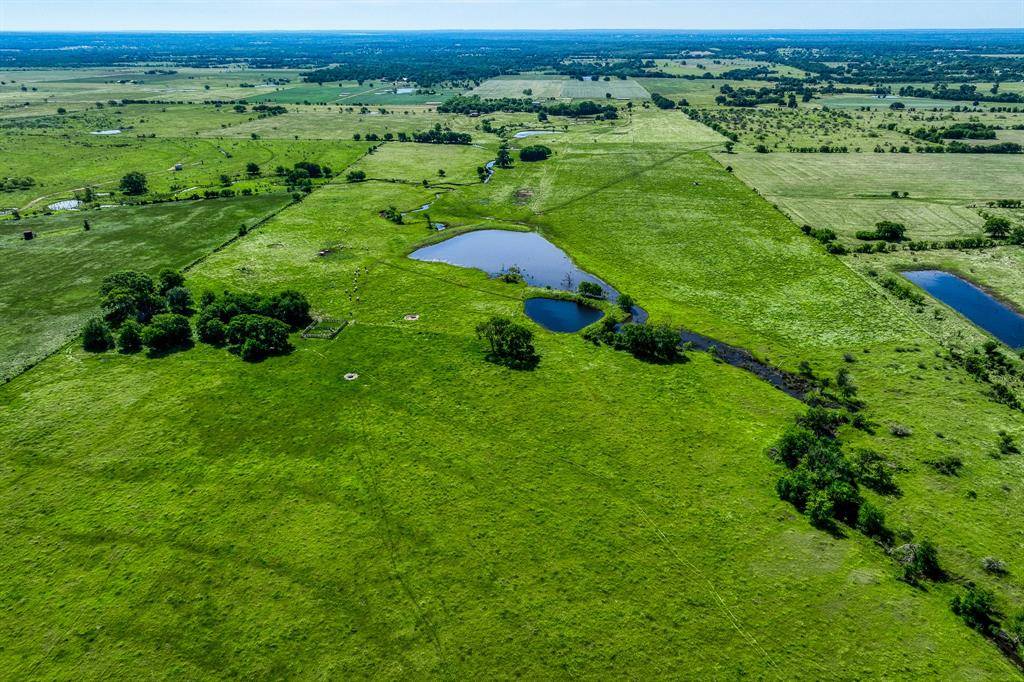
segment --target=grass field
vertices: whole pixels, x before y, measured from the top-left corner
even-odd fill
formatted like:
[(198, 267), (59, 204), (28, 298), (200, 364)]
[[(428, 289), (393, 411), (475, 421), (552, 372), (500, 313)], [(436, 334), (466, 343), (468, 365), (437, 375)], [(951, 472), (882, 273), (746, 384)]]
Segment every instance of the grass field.
[[(278, 194), (230, 199), (115, 208), (83, 212), (70, 212), (18, 221), (0, 222), (0, 268), (7, 274), (0, 282), (0, 311), (5, 323), (0, 329), (0, 378), (8, 379), (29, 364), (60, 347), (66, 339), (77, 334), (84, 321), (98, 311), (98, 287), (103, 277), (130, 264), (154, 276), (164, 267), (180, 268), (236, 235), (241, 224), (251, 224), (264, 215), (290, 201), (287, 195)], [(23, 230), (34, 230), (39, 236), (30, 242), (20, 238)], [(88, 219), (92, 228), (87, 233), (83, 230), (83, 220)]]
[[(562, 76), (545, 76), (537, 75), (528, 77), (500, 77), (487, 80), (469, 93), (483, 98), (524, 97), (532, 97), (536, 99), (605, 99), (607, 92), (615, 99), (648, 99), (650, 94), (638, 82), (632, 79), (589, 80), (581, 81)], [(531, 91), (530, 95), (524, 94), (527, 90)]]
[[(912, 194), (958, 205), (975, 193), (1018, 186), (1008, 159), (983, 160), (998, 186), (911, 165), (898, 175), (879, 163), (923, 156), (827, 155), (730, 155), (735, 175), (713, 158), (724, 138), (678, 112), (636, 107), (617, 121), (578, 122), (545, 139), (553, 158), (496, 172), (488, 184), (472, 183), (478, 164), (492, 157), (499, 138), (474, 132), (477, 149), (390, 143), (356, 162), (360, 169), (406, 182), (329, 183), (188, 272), (192, 290), (304, 291), (318, 313), (353, 321), (334, 341), (294, 339), (295, 353), (253, 365), (205, 344), (158, 359), (66, 349), (0, 388), (0, 582), (0, 668), (16, 678), (581, 677), (1018, 679), (1015, 668), (948, 609), (958, 582), (911, 588), (879, 546), (855, 532), (834, 536), (814, 529), (773, 491), (780, 469), (763, 452), (806, 406), (745, 372), (694, 352), (687, 363), (659, 366), (535, 326), (521, 312), (527, 289), (445, 264), (411, 261), (406, 255), (433, 236), (419, 223), (397, 226), (379, 216), (382, 207), (418, 207), (439, 190), (418, 184), (440, 166), (459, 185), (436, 200), (430, 215), (458, 230), (507, 225), (538, 231), (568, 252), (580, 266), (634, 297), (659, 322), (672, 322), (746, 348), (792, 371), (805, 360), (822, 376), (849, 367), (876, 433), (842, 429), (843, 440), (880, 450), (900, 465), (901, 497), (878, 499), (894, 529), (937, 541), (947, 571), (996, 590), (1000, 607), (1011, 612), (1022, 604), (1024, 552), (1014, 530), (1023, 520), (1022, 458), (990, 458), (1000, 428), (1024, 436), (1021, 414), (991, 401), (965, 372), (944, 362), (923, 314), (894, 301), (857, 268), (831, 256), (742, 182), (764, 176), (778, 196), (860, 198), (884, 172)], [(515, 372), (487, 363), (474, 326), (497, 313), (532, 326), (541, 361), (535, 372)], [(966, 461), (961, 477), (939, 477), (926, 461), (954, 451)], [(1003, 578), (981, 571), (983, 556), (998, 556), (1012, 568)], [(829, 185), (814, 188), (796, 173), (829, 172)], [(428, 126), (437, 116), (417, 109), (408, 120)], [(314, 129), (319, 118), (287, 119), (272, 120)], [(897, 421), (913, 431), (899, 440), (886, 428)], [(57, 228), (35, 243), (62, 238)]]
[[(1011, 155), (898, 154), (743, 154), (719, 155), (719, 161), (733, 166), (738, 176), (788, 213), (799, 223), (828, 228), (850, 238), (856, 230), (869, 229), (879, 220), (898, 219), (906, 225), (909, 236), (915, 239), (942, 239), (978, 233), (983, 220), (974, 206), (996, 199), (1017, 197), (1024, 173), (1018, 159)], [(895, 200), (890, 197), (892, 191), (909, 192), (911, 198)]]

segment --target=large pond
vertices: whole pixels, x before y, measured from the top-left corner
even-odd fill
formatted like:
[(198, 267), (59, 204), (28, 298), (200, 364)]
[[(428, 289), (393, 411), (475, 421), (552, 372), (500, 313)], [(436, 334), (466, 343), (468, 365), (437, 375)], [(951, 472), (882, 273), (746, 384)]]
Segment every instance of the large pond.
[(938, 270), (903, 271), (904, 276), (936, 298), (953, 308), (977, 325), (991, 334), (1010, 347), (1017, 348), (1024, 346), (1024, 317), (975, 285), (953, 274)]
[(601, 319), (604, 313), (598, 309), (583, 305), (576, 301), (536, 297), (525, 300), (524, 311), (526, 315), (546, 329), (550, 331), (562, 333), (571, 333), (576, 332)]
[(541, 130), (528, 130), (515, 133), (513, 137), (516, 139), (521, 139), (534, 136), (559, 134), (559, 131)]
[[(493, 277), (518, 267), (524, 281), (533, 286), (575, 292), (582, 281), (598, 284), (602, 289), (606, 298), (614, 302), (618, 299), (619, 292), (605, 282), (576, 266), (566, 253), (537, 233), (490, 229), (463, 233), (445, 241), (416, 250), (409, 256), (416, 260), (447, 263), (456, 266), (480, 269)], [(640, 323), (647, 320), (647, 312), (635, 305), (632, 310), (633, 320)]]

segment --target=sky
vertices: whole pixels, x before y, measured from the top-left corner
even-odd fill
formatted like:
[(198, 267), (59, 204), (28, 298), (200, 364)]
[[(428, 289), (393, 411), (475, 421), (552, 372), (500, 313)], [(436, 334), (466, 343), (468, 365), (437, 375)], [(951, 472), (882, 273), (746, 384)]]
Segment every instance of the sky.
[(0, 31), (102, 31), (151, 30), (186, 31), (275, 30), (553, 29), (651, 28), (658, 29), (772, 29), (987, 28), (1024, 28), (1024, 0), (0, 0)]

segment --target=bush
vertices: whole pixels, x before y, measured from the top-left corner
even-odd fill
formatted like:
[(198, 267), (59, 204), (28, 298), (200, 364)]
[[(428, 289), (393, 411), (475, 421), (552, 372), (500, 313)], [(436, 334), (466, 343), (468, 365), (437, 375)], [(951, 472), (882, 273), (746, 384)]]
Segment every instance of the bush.
[(963, 460), (959, 457), (954, 455), (950, 455), (926, 462), (939, 473), (948, 476), (957, 476), (963, 466)]
[(351, 183), (355, 183), (362, 182), (366, 180), (366, 173), (361, 170), (355, 170), (349, 172), (346, 177), (347, 182)]
[(833, 524), (834, 506), (832, 500), (826, 491), (822, 490), (818, 490), (811, 494), (807, 502), (806, 512), (810, 518), (810, 522), (817, 528), (830, 528)]
[(843, 480), (838, 480), (829, 484), (825, 491), (833, 506), (833, 517), (851, 526), (857, 525), (858, 515), (862, 500), (854, 484)]
[(548, 147), (544, 145), (532, 145), (523, 148), (519, 154), (521, 162), (529, 162), (542, 161), (547, 159), (552, 155), (552, 150)]
[(211, 345), (218, 346), (225, 344), (227, 337), (227, 326), (217, 317), (202, 319), (197, 326), (200, 340)]
[(937, 547), (927, 539), (918, 544), (907, 544), (897, 548), (893, 552), (894, 556), (903, 569), (903, 578), (909, 582), (915, 582), (921, 578), (938, 579), (943, 578), (943, 572), (939, 565)]
[(894, 437), (901, 438), (905, 438), (911, 436), (913, 432), (910, 428), (901, 424), (895, 423), (890, 426), (890, 432)]
[(964, 594), (955, 596), (951, 602), (952, 611), (963, 619), (968, 626), (983, 632), (992, 632), (995, 627), (996, 606), (994, 593), (986, 588), (970, 585)]
[(810, 476), (805, 469), (794, 469), (781, 476), (776, 483), (776, 492), (782, 500), (790, 503), (801, 512), (805, 510), (809, 498), (813, 489)]
[(683, 357), (680, 351), (680, 337), (678, 331), (667, 325), (643, 325), (630, 323), (622, 326), (619, 333), (614, 337), (614, 343), (616, 348), (630, 352), (635, 358), (649, 362), (664, 364), (674, 362)]
[(142, 347), (142, 334), (143, 328), (139, 323), (133, 320), (127, 320), (121, 327), (117, 339), (117, 349), (122, 353), (128, 354), (140, 351)]
[(986, 557), (982, 559), (982, 567), (986, 572), (997, 575), (1006, 575), (1008, 572), (1005, 562), (1002, 561), (993, 557)]
[(101, 305), (106, 320), (115, 327), (131, 318), (143, 323), (149, 321), (153, 315), (164, 310), (165, 302), (158, 294), (153, 281), (148, 275), (135, 271), (121, 271), (103, 278), (100, 289)]
[(889, 533), (885, 525), (885, 517), (883, 512), (877, 507), (868, 501), (864, 501), (860, 506), (857, 516), (857, 527), (867, 536), (879, 539), (886, 539)]
[(587, 281), (581, 281), (577, 287), (577, 291), (580, 295), (591, 298), (604, 298), (604, 290), (599, 284)]
[(140, 172), (134, 171), (126, 174), (120, 181), (120, 188), (125, 194), (132, 195), (139, 195), (144, 194), (147, 190), (147, 180), (145, 175)]
[(242, 314), (233, 318), (227, 327), (226, 336), (228, 342), (239, 347), (240, 356), (246, 361), (257, 361), (269, 356), (285, 354), (292, 349), (288, 336), (289, 330), (287, 325), (280, 321), (266, 316), (254, 314)]
[(167, 291), (165, 296), (168, 310), (172, 313), (188, 316), (193, 315), (193, 299), (189, 290), (182, 286), (176, 286)]
[(618, 307), (624, 312), (628, 314), (632, 314), (632, 309), (635, 304), (634, 300), (629, 294), (620, 294), (617, 300)]
[(533, 334), (529, 329), (506, 318), (496, 316), (476, 326), (477, 337), (488, 342), (490, 350), (487, 356), (488, 360), (515, 369), (531, 369), (536, 366), (539, 359), (532, 342)]
[(820, 437), (834, 438), (840, 426), (848, 422), (848, 417), (841, 412), (818, 406), (811, 406), (805, 414), (797, 418), (797, 423), (807, 428)]
[(894, 466), (885, 458), (877, 452), (867, 449), (858, 449), (853, 458), (853, 469), (858, 482), (880, 494), (887, 495), (899, 495), (899, 488), (893, 477)]
[(192, 340), (192, 331), (188, 318), (179, 314), (166, 313), (156, 315), (148, 326), (143, 329), (142, 340), (146, 347), (155, 352), (162, 352), (188, 346)]
[(110, 329), (104, 321), (98, 318), (93, 318), (88, 321), (83, 330), (83, 349), (90, 352), (105, 352), (114, 346), (114, 340)]
[(790, 425), (777, 442), (769, 450), (769, 455), (774, 461), (784, 464), (791, 469), (796, 467), (813, 447), (817, 444), (818, 438), (814, 433), (807, 429), (797, 425)]

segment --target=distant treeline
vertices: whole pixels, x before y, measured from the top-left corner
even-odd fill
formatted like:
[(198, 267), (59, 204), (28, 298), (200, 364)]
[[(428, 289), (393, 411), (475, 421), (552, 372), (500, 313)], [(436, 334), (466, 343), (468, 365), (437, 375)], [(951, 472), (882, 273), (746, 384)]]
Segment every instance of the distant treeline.
[(595, 116), (606, 119), (618, 118), (617, 108), (610, 104), (600, 104), (590, 101), (563, 103), (542, 104), (528, 98), (513, 98), (483, 99), (476, 95), (467, 96), (455, 95), (438, 106), (437, 110), (441, 113), (451, 113), (468, 114), (473, 113), (486, 114), (498, 112), (526, 112), (571, 117)]

